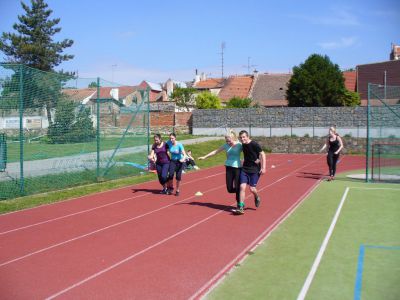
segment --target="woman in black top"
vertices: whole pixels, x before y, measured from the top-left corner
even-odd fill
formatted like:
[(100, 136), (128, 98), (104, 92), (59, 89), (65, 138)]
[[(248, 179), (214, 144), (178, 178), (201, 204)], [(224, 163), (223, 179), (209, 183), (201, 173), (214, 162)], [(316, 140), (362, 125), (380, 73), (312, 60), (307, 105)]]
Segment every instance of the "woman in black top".
[(343, 148), (343, 143), (341, 138), (337, 132), (335, 127), (330, 127), (329, 130), (329, 134), (324, 145), (321, 149), (320, 152), (322, 152), (326, 147), (327, 149), (327, 162), (329, 169), (329, 177), (328, 181), (334, 180), (336, 172), (336, 167), (340, 152)]

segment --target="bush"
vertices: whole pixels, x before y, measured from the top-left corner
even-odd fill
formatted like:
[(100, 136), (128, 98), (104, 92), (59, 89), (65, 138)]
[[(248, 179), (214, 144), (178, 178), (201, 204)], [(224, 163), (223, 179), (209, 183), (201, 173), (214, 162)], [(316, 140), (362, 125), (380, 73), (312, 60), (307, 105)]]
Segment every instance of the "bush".
[(204, 92), (197, 95), (196, 100), (196, 107), (199, 109), (219, 109), (221, 108), (221, 104), (220, 100), (216, 95), (212, 94), (209, 92)]
[(58, 144), (70, 143), (85, 142), (93, 140), (96, 135), (90, 115), (90, 112), (88, 108), (81, 108), (75, 117), (75, 104), (70, 101), (62, 101), (57, 107), (54, 123), (49, 126), (47, 137), (48, 142)]
[(228, 102), (226, 106), (228, 108), (249, 108), (252, 101), (250, 98), (248, 98), (232, 97)]

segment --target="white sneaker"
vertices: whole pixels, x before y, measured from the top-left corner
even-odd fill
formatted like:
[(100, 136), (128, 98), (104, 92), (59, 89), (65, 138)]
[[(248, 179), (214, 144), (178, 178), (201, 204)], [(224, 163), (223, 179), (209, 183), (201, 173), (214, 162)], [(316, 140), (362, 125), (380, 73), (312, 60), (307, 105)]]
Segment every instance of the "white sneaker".
[(195, 165), (196, 166), (193, 166), (194, 169), (199, 170), (200, 168), (199, 167)]

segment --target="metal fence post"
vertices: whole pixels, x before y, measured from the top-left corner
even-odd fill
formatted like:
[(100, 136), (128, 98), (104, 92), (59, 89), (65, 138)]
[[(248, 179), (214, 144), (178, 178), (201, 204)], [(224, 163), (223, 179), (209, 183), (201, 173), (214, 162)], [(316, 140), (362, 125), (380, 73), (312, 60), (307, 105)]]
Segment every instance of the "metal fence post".
[(100, 98), (100, 79), (101, 78), (97, 77), (97, 95), (96, 99), (97, 109), (96, 113), (97, 117), (97, 140), (96, 138), (97, 146), (97, 150), (96, 174), (97, 180), (99, 179), (100, 171)]
[(20, 64), (20, 79), (19, 84), (20, 88), (19, 101), (19, 131), (20, 153), (20, 192), (23, 196), (24, 192), (24, 140), (23, 115), (24, 105), (23, 100), (24, 88), (23, 84), (24, 66)]

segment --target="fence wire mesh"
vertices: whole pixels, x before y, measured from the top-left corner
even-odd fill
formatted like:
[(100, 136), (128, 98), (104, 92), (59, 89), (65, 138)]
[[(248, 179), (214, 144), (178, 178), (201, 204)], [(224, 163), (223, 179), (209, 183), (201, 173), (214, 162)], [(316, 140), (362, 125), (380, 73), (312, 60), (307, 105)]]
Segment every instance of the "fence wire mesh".
[(369, 84), (368, 89), (367, 129), (367, 137), (366, 180), (379, 181), (400, 182), (400, 86), (392, 86)]
[(149, 143), (149, 114), (148, 91), (129, 86), (106, 81), (99, 78), (81, 78), (68, 75), (46, 72), (15, 64), (0, 64), (0, 199), (7, 199), (42, 192), (61, 189), (94, 182), (141, 174), (146, 168)]

